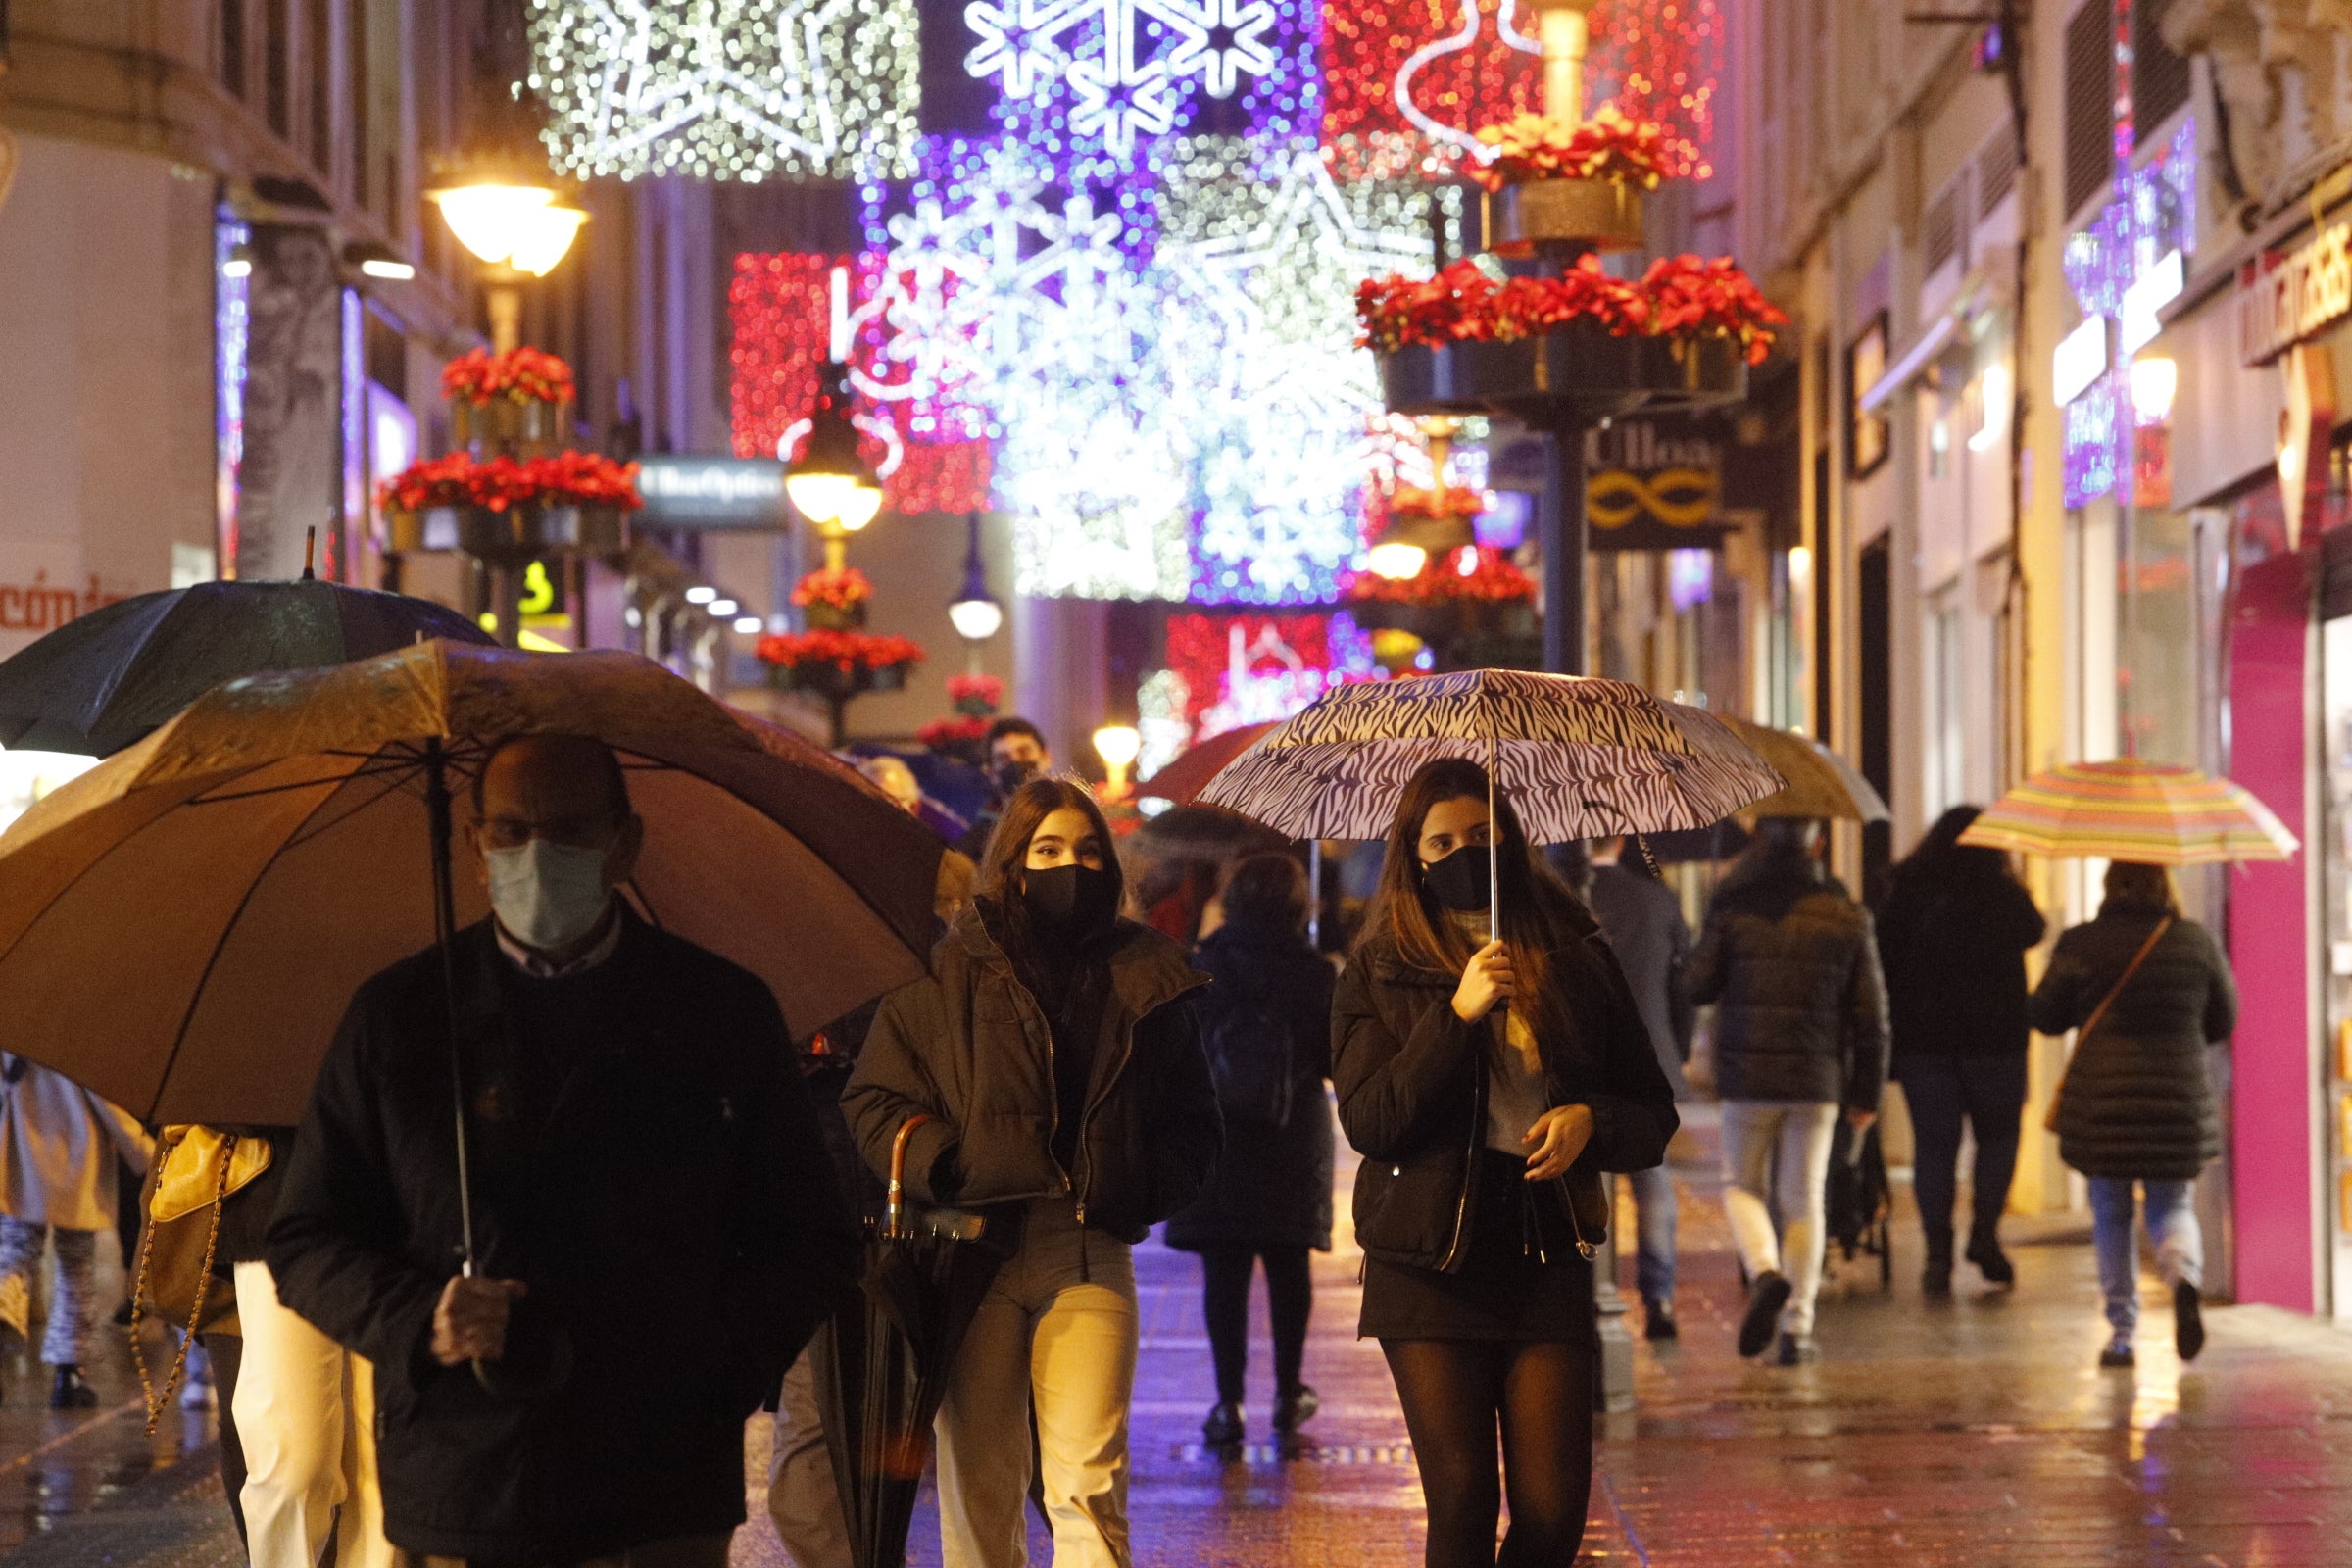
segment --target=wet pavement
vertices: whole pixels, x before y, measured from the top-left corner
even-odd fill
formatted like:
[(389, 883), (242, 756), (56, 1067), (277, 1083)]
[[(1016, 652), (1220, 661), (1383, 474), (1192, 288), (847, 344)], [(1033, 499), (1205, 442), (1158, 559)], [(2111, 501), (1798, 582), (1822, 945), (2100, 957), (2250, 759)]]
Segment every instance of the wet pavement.
[[(2205, 1355), (2184, 1370), (2170, 1349), (2170, 1314), (2150, 1280), (2136, 1372), (2100, 1372), (2093, 1363), (2104, 1334), (2084, 1221), (2012, 1222), (2017, 1290), (1988, 1292), (1964, 1265), (1954, 1300), (1930, 1305), (1917, 1293), (1917, 1231), (1898, 1224), (1895, 1283), (1884, 1292), (1871, 1259), (1835, 1269), (1823, 1298), (1819, 1363), (1790, 1370), (1740, 1363), (1729, 1348), (1740, 1287), (1710, 1169), (1678, 1164), (1683, 1193), (1682, 1342), (1637, 1351), (1638, 1409), (1602, 1420), (1588, 1559), (1659, 1568), (1834, 1564), (2293, 1568), (2352, 1561), (2352, 1334), (2264, 1307), (2214, 1308)], [(1198, 1433), (1212, 1388), (1193, 1259), (1152, 1246), (1138, 1253), (1146, 1336), (1137, 1401), (1132, 1511), (1138, 1562), (1150, 1568), (1270, 1568), (1289, 1563), (1409, 1568), (1421, 1561), (1420, 1491), (1378, 1348), (1353, 1340), (1356, 1263), (1344, 1235), (1338, 1252), (1317, 1258), (1318, 1304), (1306, 1374), (1324, 1397), (1304, 1451), (1286, 1458), (1265, 1443), (1271, 1380), (1261, 1336), (1250, 1381), (1251, 1445), (1238, 1463), (1201, 1451)], [(98, 1411), (51, 1415), (20, 1367), (0, 1367), (0, 1547), (7, 1563), (205, 1568), (238, 1560), (215, 1477), (208, 1415), (171, 1416), (156, 1439), (144, 1436), (126, 1353), (95, 1370), (106, 1402)], [(735, 1547), (736, 1568), (779, 1568), (785, 1559), (756, 1504)], [(937, 1522), (926, 1497), (909, 1561), (938, 1563)], [(764, 1423), (752, 1426), (746, 1476), (763, 1474)], [(1050, 1559), (1043, 1532), (1033, 1532), (1033, 1560)]]

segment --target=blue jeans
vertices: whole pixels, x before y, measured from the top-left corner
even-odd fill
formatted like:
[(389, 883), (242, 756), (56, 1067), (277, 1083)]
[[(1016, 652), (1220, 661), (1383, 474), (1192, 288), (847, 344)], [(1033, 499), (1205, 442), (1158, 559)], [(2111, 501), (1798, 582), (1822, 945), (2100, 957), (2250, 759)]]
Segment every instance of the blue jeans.
[(2160, 1276), (2168, 1287), (2182, 1283), (2201, 1288), (2202, 1260), (2201, 1232), (2192, 1202), (2192, 1185), (2189, 1181), (2090, 1177), (2086, 1180), (2094, 1223), (2094, 1243), (2107, 1320), (2119, 1336), (2131, 1336), (2138, 1318), (2138, 1262), (2133, 1232), (2135, 1185), (2144, 1196), (2144, 1227), (2156, 1250)]
[(1638, 1290), (1644, 1302), (1671, 1301), (1675, 1291), (1677, 1203), (1673, 1177), (1664, 1165), (1627, 1175), (1638, 1215), (1637, 1278)]

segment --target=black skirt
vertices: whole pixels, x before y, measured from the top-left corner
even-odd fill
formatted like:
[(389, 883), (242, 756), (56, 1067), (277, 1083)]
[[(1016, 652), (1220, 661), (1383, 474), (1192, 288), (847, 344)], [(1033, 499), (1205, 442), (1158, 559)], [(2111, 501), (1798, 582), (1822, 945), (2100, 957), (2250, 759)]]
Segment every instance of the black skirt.
[(1365, 1272), (1358, 1336), (1401, 1340), (1459, 1340), (1519, 1343), (1597, 1343), (1592, 1267), (1576, 1250), (1574, 1228), (1557, 1182), (1535, 1187), (1524, 1180), (1524, 1159), (1490, 1148), (1481, 1152), (1474, 1177), (1477, 1183), (1472, 1234), (1462, 1267), (1454, 1273), (1369, 1258)]

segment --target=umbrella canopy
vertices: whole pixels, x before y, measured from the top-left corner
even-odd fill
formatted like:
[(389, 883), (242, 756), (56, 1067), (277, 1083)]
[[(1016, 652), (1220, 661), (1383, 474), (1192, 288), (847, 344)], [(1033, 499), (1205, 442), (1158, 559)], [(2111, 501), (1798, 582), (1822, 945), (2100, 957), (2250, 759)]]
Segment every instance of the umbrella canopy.
[(1844, 758), (1821, 742), (1793, 731), (1778, 729), (1727, 714), (1723, 721), (1788, 782), (1785, 788), (1744, 808), (1749, 817), (1838, 818), (1870, 822), (1889, 820), (1888, 807), (1874, 786)]
[(1174, 807), (1158, 815), (1145, 819), (1129, 841), (1136, 854), (1155, 858), (1182, 858), (1223, 862), (1261, 853), (1279, 853), (1288, 850), (1291, 841), (1258, 822), (1224, 808), (1199, 804)]
[(1535, 842), (1708, 826), (1786, 782), (1714, 715), (1615, 680), (1479, 668), (1455, 673), (1336, 687), (1271, 732), (1219, 773), (1200, 799), (1243, 812), (1294, 837), (1367, 839), (1386, 836), (1406, 780), (1425, 762), (1446, 757), (1487, 764)]
[(1259, 739), (1277, 727), (1279, 721), (1266, 721), (1223, 731), (1192, 746), (1136, 787), (1137, 796), (1163, 799), (1182, 805), (1191, 803), (1220, 770)]
[[(922, 972), (940, 842), (845, 765), (783, 730), (742, 717), (653, 662), (622, 654), (534, 655), (435, 641), (333, 669), (245, 677), (215, 690), (151, 736), (45, 798), (0, 838), (0, 1015), (10, 1019), (9, 1046), (154, 1122), (288, 1124), (299, 1120), (317, 1065), (356, 986), (435, 939), (434, 852), (424, 782), (436, 754), (462, 778), (499, 737), (534, 733), (593, 734), (619, 752), (647, 841), (629, 893), (647, 918), (745, 966), (773, 987), (796, 1036)], [(486, 914), (486, 896), (462, 866), (456, 891), (461, 921)]]
[(494, 640), (458, 612), (427, 601), (307, 579), (276, 582), (219, 581), (134, 597), (91, 612), (51, 632), (0, 664), (0, 746), (104, 757), (134, 743), (221, 681), (262, 671), (321, 667), (405, 648), (424, 637), (486, 645)]
[(2297, 839), (2267, 807), (2240, 786), (2187, 767), (2163, 765), (2130, 758), (2066, 764), (2031, 778), (2011, 789), (1960, 836), (1959, 843), (2061, 858), (2087, 857), (2176, 866), (2244, 860), (2286, 860), (2296, 853)]

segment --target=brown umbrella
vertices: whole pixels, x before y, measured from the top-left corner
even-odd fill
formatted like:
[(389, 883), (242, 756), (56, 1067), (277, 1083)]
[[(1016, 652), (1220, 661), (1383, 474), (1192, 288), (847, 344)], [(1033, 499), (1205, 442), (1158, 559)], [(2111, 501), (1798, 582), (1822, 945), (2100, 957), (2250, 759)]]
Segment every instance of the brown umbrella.
[(1221, 732), (1192, 746), (1135, 788), (1139, 797), (1164, 799), (1180, 805), (1191, 803), (1218, 772), (1263, 735), (1277, 727), (1280, 721), (1265, 721)]
[(1869, 822), (1888, 820), (1889, 811), (1883, 798), (1864, 776), (1841, 756), (1820, 742), (1793, 731), (1773, 728), (1729, 715), (1719, 715), (1734, 732), (1787, 780), (1785, 788), (1744, 808), (1740, 814), (1746, 820), (1768, 817), (1839, 818)]
[[(647, 841), (630, 894), (646, 917), (755, 971), (775, 990), (794, 1033), (804, 1033), (922, 971), (939, 841), (840, 762), (783, 731), (741, 716), (653, 662), (622, 654), (534, 655), (436, 642), (330, 669), (249, 677), (216, 688), (167, 725), (36, 805), (0, 841), (0, 1015), (9, 1018), (9, 1047), (155, 1122), (287, 1124), (300, 1120), (312, 1078), (354, 989), (370, 974), (435, 942), (436, 850), (445, 850), (448, 803), (497, 737), (528, 733), (594, 734), (620, 752)], [(456, 920), (480, 918), (487, 901), (463, 866), (453, 882)]]

